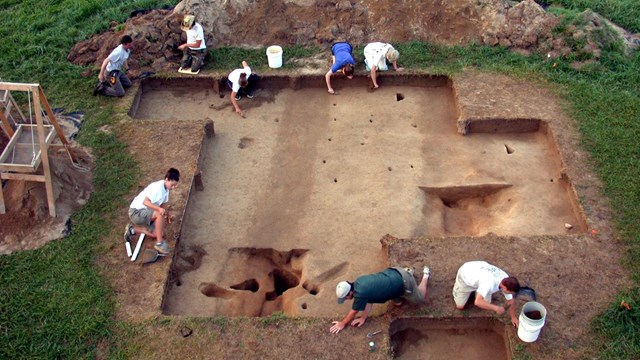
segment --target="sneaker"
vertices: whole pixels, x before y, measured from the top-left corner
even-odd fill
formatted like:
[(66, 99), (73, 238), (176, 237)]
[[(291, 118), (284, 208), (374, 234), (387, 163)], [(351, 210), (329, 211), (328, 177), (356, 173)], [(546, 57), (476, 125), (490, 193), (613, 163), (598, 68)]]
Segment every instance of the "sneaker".
[(155, 244), (154, 249), (158, 251), (158, 252), (162, 254), (166, 254), (170, 252), (171, 250), (168, 245), (166, 241), (163, 241), (163, 242)]
[(423, 268), (423, 274), (429, 277), (431, 275), (431, 271), (429, 267), (425, 265)]
[(415, 268), (413, 267), (405, 267), (404, 270), (412, 276), (413, 276), (415, 272)]
[(241, 95), (236, 95), (235, 100), (238, 101), (241, 99)]
[(133, 225), (130, 223), (125, 226), (124, 239), (126, 242), (130, 242), (131, 241), (131, 237), (135, 235), (135, 231)]
[(93, 91), (93, 96), (97, 96), (98, 94), (102, 94), (104, 90), (104, 84), (101, 82), (99, 82), (95, 87)]
[(247, 98), (252, 99), (254, 97), (253, 93), (250, 93), (246, 94)]

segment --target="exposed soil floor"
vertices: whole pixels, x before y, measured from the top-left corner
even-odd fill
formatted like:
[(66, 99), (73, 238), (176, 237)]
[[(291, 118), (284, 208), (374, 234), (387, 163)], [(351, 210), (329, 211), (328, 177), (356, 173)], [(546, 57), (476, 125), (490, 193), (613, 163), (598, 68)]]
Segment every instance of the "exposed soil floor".
[[(240, 100), (241, 107), (251, 103), (247, 118), (241, 118), (231, 111), (227, 94), (222, 98), (212, 95), (209, 90), (160, 85), (145, 86), (135, 118), (170, 121), (210, 117), (215, 119), (216, 136), (206, 150), (201, 165), (205, 191), (195, 192), (186, 213), (180, 246), (189, 259), (182, 259), (180, 250), (163, 312), (170, 314), (193, 315), (266, 315), (280, 310), (289, 315), (329, 316), (341, 308), (333, 302), (335, 282), (385, 267), (378, 241), (386, 232), (405, 239), (422, 236), (545, 235), (574, 233), (585, 230), (584, 220), (575, 211), (567, 183), (562, 181), (556, 153), (545, 132), (474, 134), (463, 136), (457, 133), (456, 120), (457, 110), (450, 81), (426, 78), (409, 86), (387, 85), (371, 93), (362, 79), (346, 83), (339, 96), (329, 96), (324, 89), (314, 86), (323, 79), (310, 79), (297, 90), (267, 88), (256, 92), (256, 98)], [(265, 248), (283, 252), (304, 249), (276, 265), (272, 253), (250, 253), (252, 248)], [(190, 265), (194, 250), (202, 256), (198, 267), (179, 268), (182, 261)]]
[[(0, 254), (9, 254), (17, 251), (30, 250), (38, 248), (53, 240), (67, 236), (74, 226), (70, 219), (73, 213), (82, 207), (87, 201), (92, 191), (92, 183), (93, 175), (91, 171), (93, 160), (90, 154), (84, 149), (80, 147), (69, 148), (76, 162), (72, 163), (66, 150), (61, 147), (52, 147), (49, 151), (49, 160), (56, 217), (50, 217), (45, 183), (19, 180), (7, 180), (2, 189), (6, 208), (6, 214), (0, 214)], [(14, 162), (20, 164), (29, 164), (31, 160), (31, 149), (29, 149), (28, 160)], [(41, 163), (34, 173), (40, 175), (45, 174)], [(22, 155), (28, 152), (18, 152)]]
[(444, 359), (451, 358), (454, 353), (456, 359), (494, 360), (504, 360), (509, 359), (505, 346), (505, 332), (504, 325), (495, 319), (445, 319), (437, 320), (425, 318), (401, 318), (393, 321), (390, 326), (391, 345), (394, 351), (394, 358), (406, 360), (433, 359)]
[[(536, 289), (539, 301), (548, 309), (547, 321), (537, 342), (520, 347), (537, 359), (589, 358), (589, 323), (628, 281), (620, 264), (621, 252), (610, 223), (611, 215), (598, 178), (593, 174), (574, 125), (552, 93), (541, 86), (503, 76), (466, 71), (449, 80), (435, 77), (381, 76), (381, 89), (370, 93), (365, 77), (334, 82), (341, 95), (328, 96), (323, 81), (307, 82), (308, 75), (293, 75), (298, 79), (268, 78), (255, 99), (239, 101), (247, 111), (246, 119), (233, 114), (227, 91), (217, 92), (221, 74), (166, 81), (155, 79), (133, 87), (125, 98), (114, 102), (121, 120), (117, 127), (100, 131), (116, 131), (138, 163), (144, 177), (123, 203), (105, 252), (98, 261), (114, 289), (118, 319), (143, 325), (130, 341), (141, 346), (139, 358), (180, 358), (235, 357), (340, 359), (348, 352), (355, 357), (388, 358), (400, 350), (394, 342), (402, 337), (404, 347), (428, 346), (428, 336), (400, 336), (390, 323), (400, 316), (419, 316), (436, 321), (495, 317), (476, 308), (454, 311), (450, 293), (457, 268), (465, 261), (485, 258)], [(335, 305), (334, 283), (393, 265), (421, 267), (425, 262), (433, 268), (428, 304), (419, 307), (375, 305), (374, 316), (362, 329), (346, 329), (338, 335), (329, 334), (330, 321), (341, 319), (350, 307)], [(130, 200), (147, 184), (160, 178), (171, 165), (179, 168), (183, 176), (179, 187), (172, 193), (171, 206), (177, 220), (166, 229), (169, 244), (178, 248), (173, 255), (145, 267), (126, 258), (121, 234)], [(264, 315), (279, 310), (304, 317), (281, 322), (274, 318), (221, 318), (213, 315)], [(506, 316), (497, 318), (505, 327), (504, 344), (508, 355), (520, 343)], [(455, 341), (458, 336), (484, 333), (481, 325), (463, 332), (461, 324), (442, 341)], [(366, 333), (378, 330), (376, 353), (368, 353)], [(150, 322), (163, 314), (203, 315), (201, 320), (172, 315), (169, 321)], [(20, 222), (11, 222), (11, 232), (25, 231)], [(41, 246), (21, 235), (25, 248)], [(203, 190), (198, 192), (197, 175), (202, 170)], [(193, 329), (193, 336), (182, 337), (183, 327)], [(212, 130), (210, 119), (214, 119), (216, 137), (206, 137)], [(123, 115), (131, 109), (137, 120)], [(517, 299), (519, 308), (529, 299)], [(158, 152), (158, 144), (171, 151)], [(482, 343), (476, 349), (495, 346)]]

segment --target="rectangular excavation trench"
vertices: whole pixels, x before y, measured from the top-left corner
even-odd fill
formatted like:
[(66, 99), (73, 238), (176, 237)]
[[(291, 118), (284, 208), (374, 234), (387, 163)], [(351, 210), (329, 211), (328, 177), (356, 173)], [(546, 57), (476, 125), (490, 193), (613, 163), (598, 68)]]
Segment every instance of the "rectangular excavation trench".
[(486, 360), (510, 360), (511, 358), (506, 325), (494, 318), (401, 318), (391, 321), (389, 333), (394, 358), (403, 360), (424, 359), (452, 360), (463, 359)]
[[(557, 151), (546, 129), (526, 132), (458, 135), (456, 124), (456, 105), (450, 80), (444, 77), (406, 75), (381, 77), (381, 89), (370, 91), (366, 77), (333, 80), (338, 96), (327, 95), (323, 76), (284, 77), (274, 76), (262, 78), (254, 99), (241, 99), (238, 104), (246, 110), (246, 119), (233, 113), (224, 79), (194, 77), (186, 79), (148, 79), (143, 82), (129, 115), (148, 122), (212, 118), (215, 122), (216, 136), (203, 150), (201, 166), (204, 191), (192, 191), (183, 222), (182, 234), (163, 304), (164, 314), (207, 316), (216, 315), (267, 315), (272, 311), (283, 311), (289, 315), (330, 316), (341, 310), (335, 303), (334, 286), (338, 281), (381, 269), (386, 265), (378, 240), (387, 233), (400, 238), (423, 236), (456, 236), (565, 234), (585, 231), (569, 181), (561, 174)], [(242, 258), (238, 255), (272, 253), (297, 254), (285, 270), (275, 270), (274, 261), (262, 256)], [(274, 277), (289, 284), (277, 295)], [(575, 227), (568, 231), (563, 224), (571, 223)], [(262, 265), (241, 266), (242, 262)]]

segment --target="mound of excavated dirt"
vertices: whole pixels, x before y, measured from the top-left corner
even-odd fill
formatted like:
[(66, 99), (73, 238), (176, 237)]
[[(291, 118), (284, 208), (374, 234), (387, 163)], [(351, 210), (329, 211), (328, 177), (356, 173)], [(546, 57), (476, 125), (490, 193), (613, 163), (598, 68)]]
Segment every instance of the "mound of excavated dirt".
[[(590, 34), (604, 30), (611, 23), (589, 11), (584, 16), (586, 26), (571, 26), (563, 33), (554, 35), (551, 30), (560, 22), (557, 17), (548, 13), (533, 0), (527, 0), (517, 3), (500, 0), (432, 0), (420, 2), (401, 2), (389, 0), (366, 1), (362, 0), (277, 0), (261, 2), (245, 0), (184, 0), (172, 10), (155, 10), (148, 12), (138, 12), (121, 27), (114, 23), (109, 31), (77, 44), (69, 51), (68, 60), (76, 64), (99, 66), (101, 62), (117, 44), (122, 35), (128, 34), (134, 37), (134, 53), (129, 61), (130, 75), (135, 77), (144, 71), (165, 71), (176, 67), (181, 54), (174, 48), (187, 40), (179, 25), (183, 13), (194, 14), (205, 30), (206, 43), (209, 49), (224, 46), (262, 47), (272, 44), (328, 45), (336, 41), (348, 41), (354, 44), (363, 44), (372, 41), (403, 42), (414, 40), (450, 45), (480, 43), (492, 46), (500, 45), (523, 53), (535, 52), (548, 53), (552, 56), (566, 56), (573, 52), (585, 53), (587, 58), (598, 58), (602, 45)], [(628, 46), (637, 46), (638, 37), (631, 37), (623, 30), (614, 26), (616, 32), (608, 31), (611, 36), (625, 39)], [(587, 44), (579, 48), (569, 45), (574, 42)]]

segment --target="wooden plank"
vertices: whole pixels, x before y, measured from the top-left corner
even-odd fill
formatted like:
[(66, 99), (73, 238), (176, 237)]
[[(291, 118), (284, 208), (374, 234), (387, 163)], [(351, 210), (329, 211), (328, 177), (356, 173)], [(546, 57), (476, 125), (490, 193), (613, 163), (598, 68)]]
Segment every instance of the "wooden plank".
[(13, 173), (6, 173), (0, 172), (0, 179), (13, 180), (31, 181), (34, 182), (45, 182), (45, 178), (44, 175), (35, 174)]
[[(40, 149), (37, 150), (39, 150), (34, 159), (32, 159), (31, 165), (32, 169), (31, 172), (35, 172), (38, 168), (42, 159), (43, 153)], [(53, 127), (49, 125), (45, 125), (44, 127), (47, 132), (46, 136), (45, 141), (47, 145), (51, 143), (53, 140), (54, 135), (54, 131)], [(48, 147), (46, 148), (47, 154), (48, 157)]]
[[(26, 123), (26, 119), (20, 108), (11, 95), (9, 91), (7, 91), (10, 104), (13, 104), (15, 107), (20, 116), (21, 123)], [(18, 122), (16, 120), (10, 113), (6, 116), (12, 118), (14, 123), (17, 125)]]
[[(12, 171), (24, 173), (28, 172), (32, 173), (36, 171), (40, 165), (42, 153), (39, 146), (36, 148), (37, 154), (33, 156), (33, 143), (19, 143), (17, 142), (23, 132), (29, 132), (32, 127), (37, 129), (37, 125), (19, 125), (15, 135), (5, 149), (0, 157), (0, 170), (5, 171)], [(20, 157), (25, 151), (29, 152), (32, 157), (29, 163), (21, 162), (8, 161), (10, 154), (18, 153), (17, 157)], [(47, 144), (51, 144), (55, 136), (55, 130), (53, 126), (49, 125), (44, 125), (44, 129), (46, 132), (46, 136), (45, 140)], [(65, 146), (61, 144), (60, 146)]]
[(50, 217), (56, 217), (55, 205), (55, 201), (53, 192), (52, 181), (50, 170), (48, 154), (48, 146), (46, 142), (45, 135), (40, 97), (39, 91), (36, 88), (33, 92), (33, 101), (38, 129), (38, 136), (41, 150), (40, 152), (44, 171), (45, 181), (45, 186), (47, 195)]
[(0, 156), (0, 165), (5, 162), (11, 152), (17, 141), (22, 131), (22, 127), (18, 126), (14, 135), (10, 140), (9, 142)]
[(31, 164), (22, 164), (2, 163), (4, 164), (0, 164), (0, 171), (9, 171), (21, 173), (31, 173), (33, 172), (33, 168)]
[[(4, 197), (3, 193), (3, 189), (1, 181), (1, 177), (0, 179), (0, 214), (5, 214), (6, 212)], [(0, 175), (1, 176), (1, 172)]]
[(38, 87), (38, 91), (41, 98), (41, 102), (48, 116), (51, 123), (54, 127), (58, 136), (63, 144), (67, 145), (69, 144), (62, 130), (57, 121), (51, 108), (41, 87)]
[(7, 118), (4, 114), (4, 113), (0, 111), (0, 120), (2, 121), (3, 125), (3, 129), (5, 129), (5, 134), (6, 132), (9, 138), (10, 138), (13, 136), (14, 132)]
[(40, 84), (30, 84), (16, 83), (4, 82), (0, 82), (0, 90), (19, 91), (31, 91), (40, 86), (38, 85)]

